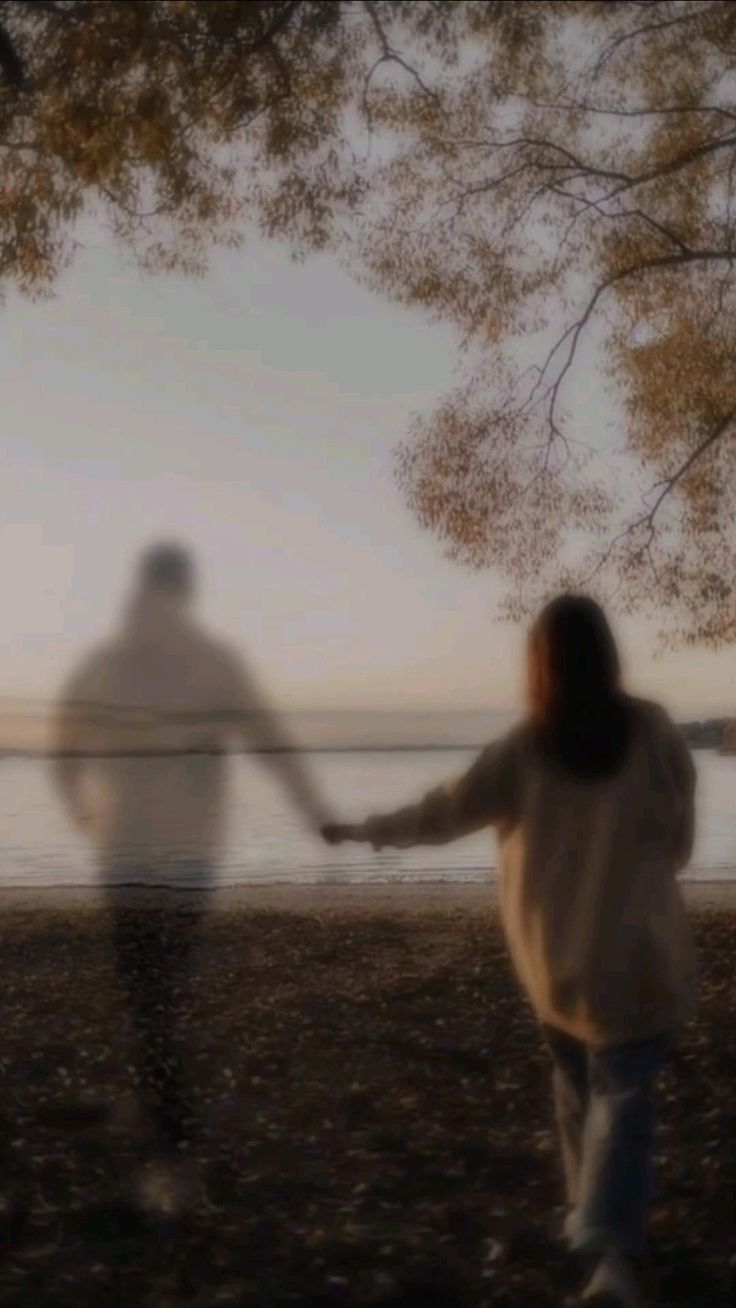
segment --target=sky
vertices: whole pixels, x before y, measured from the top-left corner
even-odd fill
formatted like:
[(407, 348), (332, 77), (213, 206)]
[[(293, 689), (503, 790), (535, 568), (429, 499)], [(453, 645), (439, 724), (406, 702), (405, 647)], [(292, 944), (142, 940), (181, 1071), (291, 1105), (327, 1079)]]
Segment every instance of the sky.
[[(498, 620), (495, 609), (504, 585), (493, 573), (470, 574), (444, 559), (438, 541), (418, 528), (394, 483), (392, 458), (413, 411), (429, 409), (451, 383), (457, 353), (452, 332), (374, 297), (325, 258), (296, 266), (279, 247), (255, 245), (217, 256), (204, 279), (143, 276), (102, 239), (86, 248), (48, 302), (32, 303), (12, 297), (4, 305), (0, 352), (3, 393), (0, 501), (0, 577), (6, 629), (0, 659), (0, 696), (52, 700), (73, 664), (117, 624), (139, 551), (154, 540), (174, 537), (193, 548), (201, 569), (201, 617), (215, 631), (243, 649), (278, 703), (288, 709), (512, 709), (521, 702), (524, 632)], [(736, 711), (731, 652), (691, 651), (654, 660), (654, 630), (640, 621), (616, 624), (633, 688), (664, 699), (679, 717)], [(604, 419), (605, 402), (588, 375), (579, 399), (590, 420)]]

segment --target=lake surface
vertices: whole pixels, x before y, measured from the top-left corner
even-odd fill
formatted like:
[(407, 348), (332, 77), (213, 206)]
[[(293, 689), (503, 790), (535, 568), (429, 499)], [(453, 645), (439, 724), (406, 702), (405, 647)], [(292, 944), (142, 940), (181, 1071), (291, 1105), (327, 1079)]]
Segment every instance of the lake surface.
[[(331, 850), (307, 831), (263, 761), (249, 755), (229, 758), (229, 822), (219, 864), (219, 884), (238, 884), (418, 881), (484, 881), (498, 863), (493, 833), (484, 832), (443, 847), (374, 853), (368, 846), (348, 845)], [(51, 785), (49, 762), (40, 758), (0, 758), (0, 887), (94, 886), (97, 876), (94, 856), (84, 836), (71, 826)], [(418, 749), (398, 752), (325, 752), (306, 755), (338, 817), (355, 819), (418, 799), (430, 787), (461, 772), (478, 751)], [(707, 751), (695, 751), (699, 777), (699, 833), (689, 877), (702, 880), (736, 880), (736, 760)], [(158, 760), (140, 761), (142, 782), (146, 767), (156, 767)]]

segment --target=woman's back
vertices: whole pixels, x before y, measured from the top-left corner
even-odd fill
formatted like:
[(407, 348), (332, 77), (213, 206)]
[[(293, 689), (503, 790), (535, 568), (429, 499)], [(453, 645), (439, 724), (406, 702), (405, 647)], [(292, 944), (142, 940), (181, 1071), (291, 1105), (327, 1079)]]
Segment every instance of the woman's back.
[(675, 874), (689, 859), (692, 847), (694, 771), (685, 743), (665, 712), (656, 705), (630, 699), (630, 737), (617, 766), (600, 776), (576, 774), (541, 748), (533, 730), (523, 728), (516, 737), (515, 813), (501, 827), (502, 861), (502, 909), (514, 961), (541, 1019), (590, 1042), (609, 1043), (643, 1036), (687, 1015), (691, 1006), (693, 971), (688, 929)]
[(618, 649), (604, 612), (589, 596), (561, 595), (545, 607), (531, 630), (528, 651), (528, 713), (520, 726), (482, 752), (463, 777), (426, 795), (421, 802), (353, 826), (335, 828), (336, 838), (368, 839), (375, 847), (443, 843), (493, 824), (501, 842), (501, 902), (505, 926), (517, 970), (540, 1020), (590, 1044), (616, 1044), (664, 1031), (692, 1013), (694, 973), (689, 931), (675, 875), (690, 859), (694, 827), (694, 769), (685, 741), (662, 707), (628, 696), (622, 686)]

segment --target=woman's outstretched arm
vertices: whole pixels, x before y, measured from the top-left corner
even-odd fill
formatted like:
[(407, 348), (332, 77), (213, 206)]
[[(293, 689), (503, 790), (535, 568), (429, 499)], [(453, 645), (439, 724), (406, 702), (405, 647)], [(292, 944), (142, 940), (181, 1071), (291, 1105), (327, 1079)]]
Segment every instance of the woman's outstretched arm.
[(454, 782), (432, 790), (417, 804), (403, 807), (390, 814), (374, 816), (359, 824), (329, 824), (323, 828), (324, 839), (333, 844), (348, 840), (369, 842), (376, 850), (386, 846), (405, 848), (420, 844), (440, 845), (493, 824), (513, 820), (518, 800), (518, 772), (519, 732), (515, 731), (483, 750), (466, 773)]

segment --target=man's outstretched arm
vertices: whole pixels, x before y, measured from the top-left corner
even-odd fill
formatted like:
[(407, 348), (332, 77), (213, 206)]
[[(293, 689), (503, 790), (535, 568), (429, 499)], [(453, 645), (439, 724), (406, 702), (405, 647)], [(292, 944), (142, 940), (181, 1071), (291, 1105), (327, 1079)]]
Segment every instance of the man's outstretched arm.
[(232, 672), (235, 690), (234, 728), (246, 744), (263, 754), (263, 759), (284, 787), (297, 808), (301, 811), (312, 828), (319, 831), (328, 819), (328, 811), (311, 772), (304, 760), (303, 754), (252, 672), (238, 661), (233, 664)]
[(83, 711), (87, 684), (87, 668), (73, 676), (62, 693), (54, 712), (51, 736), (51, 776), (53, 785), (60, 797), (66, 811), (76, 826), (85, 827), (89, 824), (83, 801), (83, 777), (88, 743)]

